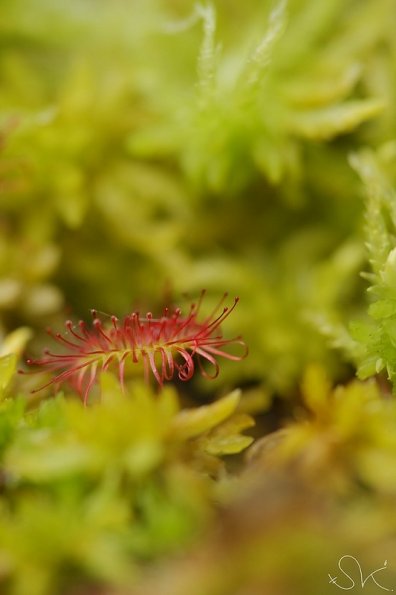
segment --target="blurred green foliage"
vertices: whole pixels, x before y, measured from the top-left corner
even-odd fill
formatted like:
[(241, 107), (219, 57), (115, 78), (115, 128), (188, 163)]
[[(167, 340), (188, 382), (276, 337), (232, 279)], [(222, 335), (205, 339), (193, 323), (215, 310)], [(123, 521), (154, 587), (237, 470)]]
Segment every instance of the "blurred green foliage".
[(352, 162), (364, 182), (367, 195), (366, 221), (367, 244), (372, 272), (364, 274), (370, 284), (369, 289), (371, 300), (368, 311), (370, 320), (356, 321), (352, 326), (352, 334), (356, 341), (351, 351), (359, 365), (358, 374), (363, 378), (379, 374), (384, 370), (394, 387), (396, 378), (396, 360), (394, 356), (396, 308), (395, 275), (396, 256), (394, 234), (396, 223), (396, 193), (393, 186), (392, 171), (396, 157), (396, 146), (393, 141), (380, 147), (375, 155), (369, 148), (352, 157)]
[(212, 514), (210, 506), (215, 497), (213, 480), (224, 472), (219, 455), (239, 452), (252, 442), (252, 438), (239, 433), (253, 422), (247, 415), (234, 413), (241, 397), (237, 391), (206, 407), (180, 410), (174, 389), (165, 388), (158, 399), (146, 385), (134, 383), (127, 395), (123, 395), (116, 379), (110, 375), (102, 375), (102, 401), (87, 409), (77, 400), (59, 395), (31, 411), (26, 411), (24, 397), (4, 400), (0, 413), (2, 486), (0, 544), (1, 575), (0, 584), (14, 593), (60, 592), (64, 587), (64, 578), (72, 568), (83, 581), (95, 580), (124, 585), (135, 577), (135, 571), (129, 560), (134, 559), (136, 564), (180, 550), (202, 531)]
[[(252, 349), (244, 374), (286, 394), (312, 356), (337, 364), (311, 320), (314, 314), (344, 318), (357, 303), (360, 287), (355, 274), (362, 266), (363, 254), (359, 235), (361, 206), (357, 181), (347, 163), (347, 153), (365, 139), (384, 138), (379, 132), (392, 117), (391, 81), (395, 70), (389, 55), (394, 43), (390, 22), (394, 9), (393, 1), (342, 2), (334, 0), (318, 5), (310, 0), (274, 3), (250, 0), (243, 9), (234, 1), (197, 6), (193, 1), (114, 2), (110, 5), (97, 1), (69, 2), (2, 2), (2, 45), (0, 59), (0, 119), (3, 131), (2, 174), (2, 246), (0, 264), (0, 305), (6, 327), (21, 322), (42, 327), (66, 306), (82, 317), (91, 306), (121, 315), (137, 304), (152, 308), (161, 304), (168, 291), (197, 293), (205, 286), (212, 294), (227, 290), (241, 296), (240, 319), (230, 331), (242, 329)], [(241, 373), (228, 366), (230, 383)]]
[[(396, 589), (395, 528), (395, 408), (391, 393), (395, 386), (396, 250), (395, 140), (396, 134), (396, 6), (394, 0), (217, 0), (201, 4), (191, 0), (69, 0), (2, 0), (0, 12), (0, 592), (12, 595), (77, 595), (94, 592), (116, 595), (273, 595), (333, 593), (337, 587), (327, 582), (343, 553), (355, 554), (368, 573), (390, 559), (380, 583)], [(43, 330), (48, 324), (59, 329), (67, 317), (86, 317), (90, 307), (121, 318), (133, 309), (155, 312), (184, 303), (183, 293), (194, 299), (204, 287), (208, 290), (202, 316), (212, 311), (224, 291), (241, 297), (238, 308), (226, 323), (228, 336), (243, 335), (251, 353), (239, 366), (225, 361), (215, 382), (194, 378), (190, 384), (167, 386), (159, 395), (133, 377), (123, 395), (114, 377), (103, 373), (101, 396), (85, 409), (74, 394), (31, 393), (41, 382), (33, 376), (16, 374), (26, 356), (48, 345)], [(372, 581), (365, 586), (367, 594), (379, 590)], [(245, 459), (241, 454), (256, 438)], [(350, 382), (356, 368), (360, 380)]]

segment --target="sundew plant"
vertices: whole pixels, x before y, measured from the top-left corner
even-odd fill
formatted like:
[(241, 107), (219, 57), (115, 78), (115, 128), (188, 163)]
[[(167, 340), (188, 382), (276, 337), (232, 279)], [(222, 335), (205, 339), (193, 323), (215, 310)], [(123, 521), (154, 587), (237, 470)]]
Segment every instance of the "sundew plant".
[[(128, 315), (120, 322), (115, 316), (111, 316), (111, 326), (107, 329), (97, 315), (96, 311), (92, 310), (93, 322), (90, 330), (82, 320), (78, 324), (78, 331), (71, 320), (66, 321), (66, 334), (48, 332), (67, 352), (55, 354), (46, 348), (44, 358), (36, 360), (28, 359), (28, 364), (61, 371), (50, 380), (49, 384), (58, 384), (69, 380), (87, 405), (90, 391), (98, 375), (107, 370), (111, 364), (116, 363), (121, 387), (124, 389), (125, 366), (130, 362), (138, 365), (142, 363), (144, 379), (148, 382), (151, 374), (160, 387), (176, 375), (182, 381), (192, 380), (195, 370), (194, 358), (198, 361), (199, 367), (203, 376), (209, 379), (215, 379), (219, 373), (219, 365), (216, 358), (220, 357), (235, 361), (244, 358), (223, 350), (224, 345), (240, 344), (247, 353), (245, 344), (240, 337), (233, 339), (224, 339), (220, 331), (220, 326), (232, 311), (238, 302), (237, 297), (232, 307), (224, 307), (220, 314), (216, 315), (218, 308), (210, 315), (201, 321), (197, 320), (204, 291), (198, 304), (192, 304), (188, 316), (183, 316), (179, 307), (170, 313), (167, 307), (160, 318), (154, 318), (150, 311), (143, 317), (137, 312)], [(203, 361), (209, 362), (213, 369), (212, 374), (204, 369)]]
[(394, 0), (145, 0), (2, 0), (0, 11), (0, 594), (11, 595), (327, 595), (364, 589), (367, 594), (396, 590), (396, 54)]

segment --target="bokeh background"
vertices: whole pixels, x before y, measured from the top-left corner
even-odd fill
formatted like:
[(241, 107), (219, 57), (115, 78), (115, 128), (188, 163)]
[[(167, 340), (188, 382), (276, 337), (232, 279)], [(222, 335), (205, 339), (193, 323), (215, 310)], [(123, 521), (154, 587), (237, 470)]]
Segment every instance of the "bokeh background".
[[(394, 0), (263, 0), (196, 2), (188, 0), (1, 0), (0, 7), (0, 325), (4, 354), (18, 353), (19, 363), (3, 360), (5, 397), (0, 426), (3, 455), (1, 476), (0, 587), (13, 595), (124, 593), (147, 595), (244, 595), (338, 592), (326, 574), (337, 571), (344, 587), (353, 584), (336, 566), (345, 553), (358, 557), (366, 575), (388, 562), (377, 582), (396, 588), (395, 512), (396, 414), (388, 378), (394, 356), (393, 330), (373, 337), (373, 330), (349, 332), (351, 321), (367, 319), (367, 280), (361, 277), (382, 249), (377, 275), (393, 247), (392, 208), (385, 202), (367, 208), (366, 194), (391, 197), (394, 180), (396, 116), (396, 6)], [(188, 385), (170, 387), (168, 399), (132, 382), (130, 402), (123, 403), (111, 378), (105, 380), (105, 408), (89, 415), (67, 393), (33, 406), (34, 377), (13, 375), (28, 353), (38, 354), (48, 342), (45, 327), (61, 328), (66, 318), (89, 320), (90, 308), (121, 317), (135, 309), (160, 313), (165, 305), (187, 305), (206, 289), (205, 307), (210, 311), (225, 291), (241, 300), (223, 330), (231, 337), (242, 334), (250, 355), (239, 364), (225, 361), (215, 382), (196, 378)], [(185, 403), (208, 420), (178, 434), (173, 417)], [(201, 408), (236, 388), (243, 390), (218, 416)], [(358, 364), (371, 359), (361, 376), (379, 376), (368, 383), (353, 381)], [(389, 272), (385, 296), (394, 304), (394, 279)], [(244, 456), (235, 454), (247, 446), (245, 429), (255, 441)], [(365, 592), (381, 590), (369, 579)], [(357, 591), (360, 587), (357, 570), (351, 569)], [(394, 317), (393, 305), (380, 315)], [(367, 230), (377, 217), (382, 226)]]

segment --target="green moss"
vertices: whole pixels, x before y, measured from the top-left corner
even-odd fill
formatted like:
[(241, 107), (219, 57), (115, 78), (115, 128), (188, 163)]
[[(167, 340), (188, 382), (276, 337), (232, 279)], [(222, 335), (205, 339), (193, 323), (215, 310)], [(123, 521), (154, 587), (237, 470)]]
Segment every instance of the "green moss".
[[(394, 403), (396, 326), (395, 71), (394, 0), (246, 0), (221, 0), (200, 4), (190, 0), (112, 1), (2, 0), (0, 18), (0, 592), (12, 595), (52, 595), (127, 590), (136, 595), (318, 594), (335, 591), (326, 579), (345, 552), (355, 552), (368, 572), (390, 559), (381, 577), (385, 586), (396, 584), (394, 565), (395, 441)], [(88, 319), (90, 307), (121, 320), (131, 311), (158, 312), (180, 305), (184, 315), (204, 287), (207, 291), (200, 315), (209, 318), (224, 291), (241, 298), (237, 309), (224, 325), (225, 337), (243, 336), (250, 353), (242, 362), (225, 361), (217, 378), (168, 383), (158, 393), (142, 383), (142, 368), (127, 378), (124, 395), (112, 374), (104, 373), (86, 408), (70, 386), (53, 398), (54, 389), (32, 392), (47, 381), (18, 371), (49, 343), (44, 328), (63, 329), (65, 319)]]

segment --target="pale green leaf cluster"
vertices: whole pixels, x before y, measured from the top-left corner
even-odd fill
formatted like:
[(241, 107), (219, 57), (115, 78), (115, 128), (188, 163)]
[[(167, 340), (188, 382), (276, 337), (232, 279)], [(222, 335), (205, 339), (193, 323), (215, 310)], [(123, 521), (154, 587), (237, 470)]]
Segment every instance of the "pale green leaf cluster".
[(270, 469), (288, 466), (292, 462), (302, 475), (329, 489), (343, 493), (348, 492), (351, 487), (351, 482), (359, 482), (366, 487), (384, 494), (395, 494), (396, 486), (393, 471), (396, 459), (396, 407), (394, 401), (385, 398), (380, 389), (373, 381), (364, 383), (356, 380), (345, 386), (338, 386), (333, 390), (323, 368), (313, 365), (306, 370), (302, 384), (302, 401), (306, 411), (274, 434), (269, 434), (257, 442), (252, 452), (252, 460)]
[[(248, 461), (238, 483), (228, 493), (222, 515), (214, 523), (215, 529), (197, 540), (186, 556), (163, 568), (154, 576), (146, 575), (133, 591), (133, 595), (166, 595), (171, 585), (172, 595), (217, 593), (227, 595), (240, 592), (300, 595), (333, 594), (337, 588), (360, 587), (359, 566), (350, 558), (344, 560), (342, 572), (337, 562), (345, 555), (353, 556), (359, 562), (367, 592), (374, 595), (382, 588), (393, 590), (396, 579), (396, 569), (394, 563), (396, 517), (394, 507), (396, 488), (394, 469), (396, 462), (396, 409), (394, 400), (386, 397), (374, 381), (363, 382), (355, 380), (348, 384), (333, 387), (323, 368), (313, 364), (306, 370), (301, 387), (301, 406), (278, 430), (260, 438), (248, 452)], [(383, 568), (375, 576), (377, 584), (369, 576), (371, 572)], [(329, 580), (336, 576), (339, 587)]]
[[(175, 390), (168, 388), (156, 395), (146, 386), (137, 381), (127, 394), (121, 394), (117, 381), (111, 375), (102, 375), (102, 402), (85, 409), (79, 401), (59, 395), (31, 411), (26, 411), (23, 398), (3, 401), (0, 411), (0, 440), (1, 462), (0, 535), (1, 589), (11, 588), (11, 593), (40, 595), (63, 591), (68, 585), (67, 572), (73, 567), (82, 582), (96, 581), (118, 585), (134, 583), (140, 562), (179, 550), (201, 532), (211, 515), (211, 505), (214, 494), (209, 475), (214, 477), (225, 472), (219, 456), (239, 453), (251, 443), (253, 439), (240, 433), (254, 423), (249, 416), (235, 412), (241, 397), (237, 391), (205, 407), (181, 410)], [(0, 380), (7, 379), (1, 368)]]
[[(377, 27), (387, 17), (387, 5), (365, 4), (365, 20), (361, 19), (362, 30), (351, 20), (348, 24), (351, 28), (334, 36), (328, 48), (318, 54), (314, 51), (320, 41), (326, 39), (334, 22), (343, 17), (345, 8), (338, 0), (333, 0), (314, 8), (312, 2), (281, 1), (257, 6), (258, 23), (248, 23), (249, 37), (236, 39), (232, 48), (224, 47), (217, 34), (216, 6), (196, 7), (197, 18), (192, 23), (202, 21), (203, 39), (197, 61), (198, 83), (195, 88), (185, 89), (171, 129), (166, 121), (160, 140), (167, 135), (170, 140), (169, 150), (178, 151), (183, 169), (194, 184), (218, 194), (231, 194), (247, 186), (259, 176), (263, 176), (270, 184), (296, 184), (301, 170), (301, 140), (324, 141), (353, 130), (361, 123), (376, 116), (384, 107), (383, 97), (359, 97), (355, 91), (364, 74), (362, 66), (363, 57), (375, 40), (369, 38), (362, 44), (362, 37), (368, 33), (369, 18), (376, 12)], [(156, 148), (156, 129), (145, 126), (142, 132), (133, 133), (129, 146), (133, 154), (146, 156), (151, 148), (156, 156), (163, 146)], [(341, 62), (338, 58), (344, 47), (346, 51)], [(345, 38), (349, 33), (348, 46)]]

